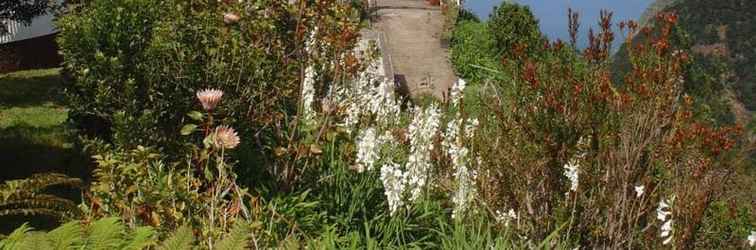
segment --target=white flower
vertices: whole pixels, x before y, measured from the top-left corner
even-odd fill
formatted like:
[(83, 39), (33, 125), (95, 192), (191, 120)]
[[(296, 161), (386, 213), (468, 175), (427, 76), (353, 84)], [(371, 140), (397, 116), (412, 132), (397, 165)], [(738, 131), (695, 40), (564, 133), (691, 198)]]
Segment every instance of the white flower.
[(662, 199), (659, 203), (657, 210), (657, 219), (661, 221), (666, 221), (668, 216), (669, 216), (673, 213), (670, 211), (668, 211), (670, 207), (668, 203), (665, 199)]
[(381, 169), (381, 179), (385, 190), (385, 194), (387, 198), (389, 204), (390, 214), (393, 216), (398, 209), (403, 205), (402, 194), (405, 188), (406, 175), (402, 171), (399, 165), (394, 163), (390, 163), (385, 165)]
[[(468, 120), (464, 124), (461, 117), (455, 113), (453, 118), (449, 122), (444, 133), (444, 139), (441, 144), (443, 149), (450, 159), (455, 170), (454, 176), (456, 180), (457, 188), (452, 197), (452, 201), (455, 205), (453, 212), (452, 217), (455, 218), (464, 213), (473, 199), (477, 192), (475, 185), (476, 173), (474, 169), (471, 169), (470, 162), (469, 151), (465, 146), (465, 140), (471, 138), (479, 122), (475, 119)], [(461, 89), (464, 89), (464, 80), (462, 80), (455, 86), (456, 92), (453, 88), (452, 97), (460, 97), (454, 93), (461, 93)], [(462, 129), (462, 134), (459, 133)]]
[(574, 192), (577, 191), (579, 179), (579, 175), (578, 171), (579, 165), (575, 163), (572, 160), (563, 166), (564, 170), (564, 174), (570, 181), (570, 191)]
[(452, 103), (453, 106), (457, 106), (464, 95), (464, 90), (466, 86), (466, 82), (465, 80), (460, 78), (457, 82), (452, 88), (450, 95), (450, 99)]
[[(315, 96), (315, 82), (316, 74), (315, 69), (312, 62), (307, 62), (310, 64), (305, 69), (304, 78), (302, 84), (301, 94), (303, 109), (303, 117), (305, 122), (313, 121), (315, 116), (315, 112), (312, 106), (314, 102)], [(310, 36), (306, 42), (305, 49), (308, 53), (313, 53), (313, 51), (317, 41), (316, 40), (317, 26), (312, 32), (311, 30)]]
[(357, 156), (356, 163), (358, 166), (357, 171), (361, 172), (365, 170), (372, 170), (375, 163), (379, 158), (379, 152), (380, 148), (379, 141), (376, 136), (375, 129), (373, 128), (368, 128), (358, 137), (357, 142)]
[(475, 191), (473, 186), (471, 184), (471, 180), (470, 174), (465, 166), (462, 166), (457, 168), (455, 175), (457, 182), (457, 188), (454, 194), (453, 193), (452, 202), (455, 204), (452, 215), (452, 218), (457, 218), (466, 212), (470, 201)]
[(442, 146), (445, 151), (449, 152), (450, 156), (452, 154), (451, 149), (459, 144), (458, 136), (459, 128), (461, 121), (455, 117), (448, 122), (446, 129), (443, 136), (444, 140), (442, 142)]
[[(662, 243), (664, 245), (668, 244), (672, 241), (673, 237), (673, 219), (671, 218), (672, 214), (670, 203), (672, 203), (662, 198), (659, 203), (657, 210), (657, 219), (663, 222), (660, 231), (660, 237), (664, 239)], [(671, 199), (674, 200), (674, 197)]]
[(495, 218), (498, 223), (503, 223), (505, 227), (509, 226), (511, 221), (517, 219), (517, 215), (515, 211), (513, 209), (509, 209), (506, 213), (499, 211), (501, 210), (496, 210), (496, 214)]
[[(352, 133), (362, 118), (374, 118), (376, 127), (383, 128), (394, 126), (399, 120), (401, 102), (395, 93), (395, 88), (392, 81), (386, 75), (383, 65), (383, 60), (380, 56), (374, 59), (370, 58), (362, 58), (368, 60), (366, 69), (358, 74), (356, 78), (346, 84), (337, 86), (328, 93), (336, 104), (344, 108), (345, 113), (342, 122), (338, 125), (345, 129), (348, 133)], [(357, 54), (365, 54), (369, 47), (370, 40), (362, 40), (358, 43)]]
[(640, 198), (644, 193), (645, 187), (644, 185), (639, 185), (634, 187), (636, 195), (636, 198)]
[(440, 113), (436, 107), (432, 105), (424, 110), (416, 111), (412, 122), (409, 126), (409, 133), (411, 146), (409, 158), (407, 163), (408, 175), (408, 184), (411, 190), (410, 200), (414, 201), (419, 197), (426, 183), (432, 166), (431, 161), (431, 153), (433, 150), (433, 137), (436, 133), (440, 125)]
[(667, 245), (668, 244), (672, 241), (673, 237), (671, 236), (667, 238), (662, 242), (663, 245)]
[(660, 236), (664, 238), (665, 237), (669, 236), (672, 230), (672, 225), (673, 221), (674, 220), (670, 219), (663, 224), (661, 228), (661, 234)]
[(756, 231), (751, 231), (751, 233), (748, 237), (747, 240), (750, 246), (752, 247), (756, 245)]
[(452, 156), (455, 169), (454, 177), (456, 178), (457, 186), (455, 193), (453, 194), (452, 201), (455, 205), (452, 214), (452, 218), (457, 218), (466, 212), (469, 206), (469, 204), (474, 198), (477, 192), (475, 185), (476, 173), (468, 169), (468, 149), (464, 147), (458, 147), (455, 154), (453, 157)]
[(205, 110), (210, 111), (214, 109), (221, 100), (224, 93), (220, 90), (216, 89), (204, 89), (196, 93), (196, 96), (202, 105)]
[(236, 131), (232, 128), (226, 125), (222, 125), (217, 127), (216, 127), (212, 138), (213, 143), (217, 148), (228, 149), (233, 149), (237, 147), (240, 143), (240, 139)]
[(302, 83), (302, 91), (301, 95), (303, 108), (303, 116), (305, 121), (313, 121), (315, 116), (315, 112), (312, 106), (314, 102), (315, 96), (315, 90), (314, 86), (315, 82), (315, 71), (313, 66), (308, 66), (305, 70), (305, 74), (304, 79)]

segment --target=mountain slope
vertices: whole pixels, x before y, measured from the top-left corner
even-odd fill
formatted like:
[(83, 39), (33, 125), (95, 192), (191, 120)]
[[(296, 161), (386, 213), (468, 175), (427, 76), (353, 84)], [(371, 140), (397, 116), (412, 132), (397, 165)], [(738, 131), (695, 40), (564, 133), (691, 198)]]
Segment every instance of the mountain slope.
[[(685, 0), (683, 1), (676, 1), (663, 10), (675, 12), (679, 17), (679, 25), (688, 33), (692, 52), (698, 55), (708, 58), (718, 58), (728, 67), (730, 75), (728, 81), (741, 102), (751, 111), (756, 110), (756, 4), (751, 0)], [(666, 2), (671, 0), (662, 0)]]

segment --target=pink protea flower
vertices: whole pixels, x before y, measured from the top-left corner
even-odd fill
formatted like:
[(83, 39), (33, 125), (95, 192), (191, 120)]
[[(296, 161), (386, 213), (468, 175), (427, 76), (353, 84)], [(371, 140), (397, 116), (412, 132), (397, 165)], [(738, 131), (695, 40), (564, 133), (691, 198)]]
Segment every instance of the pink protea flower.
[(223, 17), (225, 23), (229, 25), (237, 23), (240, 19), (240, 16), (234, 13), (225, 13)]
[(197, 92), (196, 95), (205, 110), (209, 111), (213, 110), (220, 101), (223, 95), (223, 91), (216, 89), (206, 89)]
[(238, 146), (240, 139), (237, 133), (234, 129), (230, 127), (225, 125), (220, 126), (216, 127), (213, 137), (213, 142), (216, 147), (226, 149), (232, 149)]

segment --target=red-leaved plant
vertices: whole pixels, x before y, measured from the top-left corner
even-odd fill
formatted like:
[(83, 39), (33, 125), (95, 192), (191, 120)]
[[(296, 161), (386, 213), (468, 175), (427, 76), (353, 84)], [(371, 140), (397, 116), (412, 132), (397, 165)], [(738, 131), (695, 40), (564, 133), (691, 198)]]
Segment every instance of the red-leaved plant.
[[(513, 209), (518, 215), (514, 231), (538, 242), (557, 230), (569, 240), (584, 245), (610, 249), (648, 247), (659, 247), (663, 244), (687, 248), (691, 247), (705, 211), (714, 199), (738, 163), (737, 137), (740, 127), (718, 127), (693, 117), (691, 109), (692, 101), (682, 90), (682, 68), (689, 59), (684, 52), (675, 50), (669, 45), (670, 33), (676, 21), (675, 14), (663, 13), (658, 16), (658, 27), (640, 30), (635, 22), (620, 23), (620, 27), (627, 31), (629, 53), (632, 67), (621, 82), (612, 82), (609, 58), (614, 37), (610, 12), (601, 12), (600, 33), (589, 32), (589, 46), (581, 53), (559, 41), (547, 45), (535, 56), (522, 53), (515, 47), (515, 60), (506, 62), (512, 81), (489, 86), (491, 91), (481, 113), (481, 128), (473, 147), (484, 162), (479, 177), (479, 188), (482, 199), (493, 211)], [(656, 219), (660, 201), (669, 201), (671, 216), (662, 220)], [(569, 14), (573, 47), (577, 30), (577, 16)], [(630, 41), (640, 33), (648, 38), (637, 42)]]

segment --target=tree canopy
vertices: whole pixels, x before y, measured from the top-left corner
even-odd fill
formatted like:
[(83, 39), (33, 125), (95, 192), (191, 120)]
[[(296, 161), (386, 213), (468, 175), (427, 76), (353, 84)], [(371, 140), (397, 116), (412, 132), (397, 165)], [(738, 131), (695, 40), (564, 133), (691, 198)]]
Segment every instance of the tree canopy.
[(46, 14), (56, 5), (49, 0), (4, 0), (0, 2), (0, 35), (8, 32), (7, 27), (7, 21), (14, 21), (29, 25), (34, 17)]

